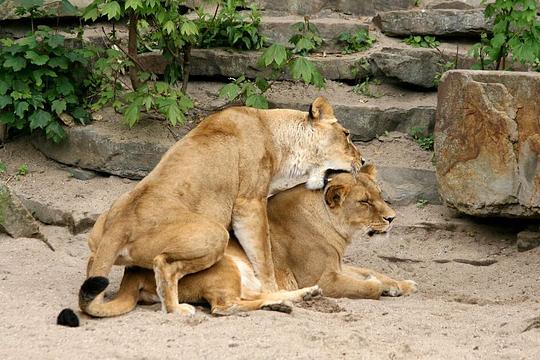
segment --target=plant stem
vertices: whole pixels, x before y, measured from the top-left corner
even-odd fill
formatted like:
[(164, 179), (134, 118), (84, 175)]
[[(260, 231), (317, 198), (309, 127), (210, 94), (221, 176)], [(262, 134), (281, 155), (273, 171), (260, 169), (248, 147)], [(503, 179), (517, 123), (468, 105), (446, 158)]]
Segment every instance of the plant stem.
[(186, 93), (189, 79), (190, 71), (191, 46), (192, 45), (188, 43), (185, 47), (183, 56), (182, 77), (182, 85), (181, 90), (184, 94)]
[(136, 13), (133, 10), (130, 14), (128, 32), (128, 56), (132, 59), (134, 59), (134, 64), (129, 67), (129, 75), (133, 89), (136, 90), (140, 87), (141, 83), (139, 79), (136, 67), (137, 61), (135, 61), (137, 58), (137, 28), (138, 18)]

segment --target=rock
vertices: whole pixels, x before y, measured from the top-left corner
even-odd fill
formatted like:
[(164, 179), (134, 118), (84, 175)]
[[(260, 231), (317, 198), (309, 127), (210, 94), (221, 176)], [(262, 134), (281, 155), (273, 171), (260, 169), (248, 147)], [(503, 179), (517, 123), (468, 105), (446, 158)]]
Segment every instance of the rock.
[(97, 175), (94, 171), (86, 170), (78, 168), (70, 167), (68, 170), (69, 174), (74, 178), (85, 181), (85, 180), (89, 180), (96, 177)]
[(435, 150), (437, 177), (440, 194), (446, 203), (467, 214), (481, 216), (525, 217), (540, 218), (540, 108), (536, 106), (540, 89), (540, 74), (533, 73), (453, 70), (445, 74), (439, 87), (438, 97), (437, 120), (435, 130)]
[(480, 5), (480, 1), (478, 1), (478, 4), (473, 3), (464, 1), (456, 0), (436, 0), (432, 1), (425, 6), (426, 9), (447, 9), (464, 10), (468, 10), (476, 8)]
[(17, 196), (14, 196), (10, 189), (5, 185), (0, 184), (0, 231), (6, 233), (15, 238), (23, 237), (36, 238), (43, 238), (43, 236), (40, 232), (39, 225), (20, 201)]
[(477, 37), (483, 32), (490, 32), (492, 27), (492, 22), (486, 21), (482, 9), (468, 10), (440, 10), (432, 9), (430, 10), (408, 10), (379, 13), (373, 20), (383, 33), (390, 36), (425, 35), (446, 36), (469, 36)]
[(442, 204), (437, 189), (437, 184), (435, 172), (430, 170), (405, 168), (399, 167), (390, 167), (378, 166), (378, 177), (383, 193), (383, 197), (393, 205), (406, 205), (413, 204), (419, 201), (426, 201), (431, 204)]
[(337, 12), (354, 14), (355, 15), (373, 15), (380, 11), (385, 11), (410, 8), (415, 5), (415, 0), (326, 0), (314, 0), (310, 1), (304, 0), (258, 0), (257, 2), (263, 9), (283, 12), (284, 11), (291, 13), (305, 15), (309, 15), (318, 13), (324, 10), (331, 10)]
[(523, 231), (517, 234), (517, 249), (521, 252), (525, 251), (530, 250), (539, 246), (540, 246), (540, 232), (527, 231)]
[(441, 66), (446, 62), (444, 56), (434, 49), (414, 48), (409, 49), (384, 47), (379, 51), (375, 52), (370, 55), (370, 62), (375, 69), (375, 73), (379, 72), (388, 77), (395, 78), (402, 82), (426, 88), (434, 88), (436, 75), (442, 71)]
[[(249, 78), (254, 78), (258, 76), (271, 76), (271, 69), (261, 69), (257, 64), (261, 55), (261, 51), (236, 51), (217, 48), (211, 49), (192, 49), (190, 74), (194, 76), (217, 77), (231, 77), (236, 78), (243, 75)], [(310, 58), (322, 74), (324, 78), (332, 80), (352, 80), (365, 77), (369, 72), (360, 66), (361, 63), (366, 61), (366, 55), (357, 53), (357, 54), (333, 56), (312, 56)], [(168, 63), (159, 52), (150, 52), (139, 57), (139, 62), (145, 70), (158, 74), (163, 74), (165, 68)], [(278, 80), (291, 79), (290, 74), (286, 73), (278, 76)]]
[[(340, 52), (341, 45), (337, 43), (337, 39), (340, 34), (346, 32), (351, 33), (361, 28), (368, 29), (368, 25), (363, 21), (355, 19), (333, 18), (313, 18), (309, 22), (316, 26), (324, 42), (322, 46), (318, 51), (336, 52)], [(285, 16), (275, 17), (263, 16), (260, 25), (260, 32), (272, 43), (279, 43), (286, 46), (292, 46), (289, 42), (290, 37), (296, 33), (292, 28), (293, 24), (304, 21), (303, 17), (295, 16)]]
[[(55, 0), (43, 0), (44, 6), (39, 9), (44, 9), (44, 15), (38, 15), (38, 18), (41, 17), (45, 18), (50, 17), (70, 17), (79, 15), (77, 11), (73, 11), (62, 5), (61, 1)], [(0, 1), (0, 20), (10, 20), (19, 19), (24, 17), (28, 17), (28, 15), (22, 16), (16, 14), (16, 9), (21, 6), (21, 1), (15, 0), (7, 0), (3, 1)], [(93, 0), (68, 0), (76, 9), (81, 10), (85, 9)]]
[(132, 130), (123, 122), (122, 118), (111, 109), (107, 109), (105, 116), (108, 121), (96, 122), (86, 126), (78, 126), (65, 129), (68, 135), (67, 139), (58, 145), (46, 140), (44, 136), (36, 136), (32, 138), (33, 145), (47, 156), (62, 163), (125, 177), (137, 179), (145, 176), (159, 161), (162, 155), (175, 141), (165, 126), (161, 126), (160, 122), (142, 119)]

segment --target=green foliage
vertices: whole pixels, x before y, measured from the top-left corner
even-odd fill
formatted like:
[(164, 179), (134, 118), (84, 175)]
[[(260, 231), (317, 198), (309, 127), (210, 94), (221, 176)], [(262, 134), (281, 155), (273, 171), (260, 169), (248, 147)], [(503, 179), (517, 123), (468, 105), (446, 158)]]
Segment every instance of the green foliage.
[(424, 199), (419, 199), (416, 204), (417, 208), (421, 209), (425, 207), (429, 203), (428, 200)]
[(7, 165), (3, 162), (0, 161), (0, 174), (5, 173), (7, 170)]
[(26, 176), (28, 174), (29, 170), (28, 165), (26, 164), (22, 164), (18, 167), (16, 175), (21, 176)]
[(433, 151), (434, 149), (434, 140), (433, 135), (430, 135), (426, 134), (426, 132), (424, 128), (420, 127), (412, 127), (409, 131), (410, 134), (413, 138), (423, 150), (428, 151)]
[(304, 16), (304, 22), (300, 22), (292, 25), (292, 29), (296, 32), (288, 41), (293, 45), (292, 53), (301, 55), (302, 56), (306, 56), (310, 53), (314, 51), (323, 44), (323, 39), (320, 37), (318, 28), (313, 24), (309, 20), (309, 16)]
[(379, 85), (381, 84), (380, 80), (371, 80), (370, 78), (366, 78), (364, 81), (357, 84), (353, 87), (352, 91), (357, 94), (372, 98), (379, 98), (383, 96), (385, 95), (383, 93), (375, 92), (372, 90), (371, 85)]
[(346, 32), (342, 33), (338, 36), (338, 42), (343, 46), (342, 53), (347, 54), (363, 51), (370, 48), (376, 41), (376, 39), (370, 35), (368, 30), (363, 28), (358, 28), (355, 32), (351, 33)]
[[(247, 5), (245, 0), (225, 0), (214, 18), (200, 9), (197, 12), (199, 18), (194, 25), (198, 27), (198, 33), (201, 35), (197, 45), (203, 48), (220, 47), (230, 47), (245, 50), (256, 50), (262, 48), (265, 42), (265, 38), (259, 34), (259, 27), (261, 20), (261, 15), (255, 4)], [(238, 11), (238, 8), (246, 8), (250, 8), (250, 12), (247, 16)]]
[(264, 94), (270, 87), (269, 83), (264, 78), (258, 78), (254, 81), (245, 78), (245, 76), (242, 76), (221, 88), (218, 96), (226, 98), (231, 101), (236, 100), (241, 100), (248, 106), (249, 106), (261, 109), (268, 109), (268, 102)]
[(433, 48), (434, 49), (439, 47), (440, 43), (435, 37), (431, 36), (430, 36), (411, 35), (403, 40), (405, 43), (413, 47), (429, 48)]
[(527, 64), (532, 65), (540, 59), (540, 21), (536, 18), (537, 8), (537, 4), (536, 0), (496, 0), (495, 2), (487, 4), (484, 13), (485, 17), (493, 20), (494, 24), (491, 36), (483, 33), (480, 43), (478, 43), (471, 48), (469, 53), (480, 61), (474, 68), (480, 69), (491, 68), (498, 70), (503, 70), (508, 68), (506, 61), (510, 55), (512, 62), (516, 61), (522, 64)]
[(88, 67), (95, 54), (90, 48), (69, 48), (64, 45), (64, 37), (55, 33), (49, 28), (45, 26), (39, 26), (37, 31), (19, 40), (5, 39), (0, 40), (0, 65), (3, 69), (0, 73), (0, 123), (12, 128), (33, 130), (38, 129), (44, 130), (47, 138), (55, 142), (60, 142), (66, 135), (60, 124), (59, 117), (64, 112), (70, 114), (78, 121), (83, 122), (88, 116), (83, 100), (88, 90), (84, 82), (88, 74)]
[(442, 76), (446, 71), (451, 70), (457, 68), (456, 66), (456, 62), (455, 60), (453, 61), (449, 61), (445, 63), (440, 63), (439, 66), (439, 71), (435, 74), (434, 83), (437, 87), (438, 86), (442, 77)]

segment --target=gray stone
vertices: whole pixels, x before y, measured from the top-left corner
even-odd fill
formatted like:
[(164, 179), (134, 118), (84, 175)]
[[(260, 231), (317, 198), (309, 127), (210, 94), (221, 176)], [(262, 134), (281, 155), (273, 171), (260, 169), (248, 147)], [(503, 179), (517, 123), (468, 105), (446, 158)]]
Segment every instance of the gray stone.
[(78, 126), (65, 129), (68, 134), (68, 138), (60, 144), (55, 144), (39, 136), (33, 137), (33, 145), (50, 158), (65, 164), (135, 179), (143, 177), (158, 163), (162, 155), (175, 141), (165, 126), (161, 126), (159, 122), (142, 119), (132, 130), (124, 123), (120, 116), (114, 113), (111, 109), (108, 109), (102, 122), (95, 122), (87, 126)]
[[(63, 7), (61, 2), (57, 0), (44, 0), (44, 5), (42, 8), (49, 15), (45, 15), (42, 17), (67, 17), (76, 16), (78, 12), (73, 12)], [(0, 2), (0, 20), (10, 20), (23, 18), (21, 16), (16, 14), (16, 9), (21, 6), (20, 1), (14, 0), (5, 0)], [(93, 0), (68, 0), (76, 9), (82, 10), (86, 8)], [(28, 18), (28, 15), (23, 16)]]
[[(315, 25), (324, 41), (323, 46), (317, 51), (336, 52), (340, 52), (341, 45), (337, 41), (338, 36), (342, 33), (346, 32), (350, 33), (362, 28), (367, 30), (368, 26), (365, 22), (355, 19), (331, 18), (314, 18), (309, 21)], [(286, 46), (292, 46), (289, 42), (290, 37), (296, 33), (292, 28), (293, 24), (304, 21), (303, 17), (293, 16), (289, 16), (273, 17), (263, 16), (260, 26), (260, 32), (272, 43), (279, 43)]]
[(435, 76), (441, 71), (441, 66), (446, 62), (444, 56), (434, 49), (414, 48), (407, 49), (399, 48), (391, 48), (385, 47), (379, 51), (375, 52), (370, 55), (370, 62), (375, 69), (375, 72), (379, 72), (388, 77), (395, 78), (402, 82), (426, 88), (435, 88)]
[(540, 218), (540, 108), (536, 106), (540, 89), (540, 74), (535, 73), (454, 70), (445, 74), (439, 87), (437, 117), (435, 132), (435, 151), (437, 175), (440, 194), (446, 203), (462, 212), (472, 215)]
[(384, 198), (393, 205), (407, 205), (416, 203), (419, 201), (425, 201), (431, 204), (441, 204), (441, 200), (437, 190), (437, 184), (435, 172), (430, 170), (405, 168), (399, 167), (390, 167), (378, 166), (378, 177), (383, 193)]
[(393, 36), (424, 35), (447, 36), (472, 36), (476, 37), (483, 32), (490, 32), (492, 27), (492, 22), (485, 20), (482, 9), (468, 10), (433, 10), (411, 10), (395, 11), (380, 13), (374, 18), (374, 22), (386, 35)]
[(96, 177), (97, 175), (94, 171), (86, 170), (78, 168), (72, 167), (71, 166), (68, 170), (69, 174), (74, 178), (85, 181)]
[(415, 5), (415, 0), (259, 0), (257, 1), (263, 9), (283, 12), (286, 11), (290, 13), (305, 15), (315, 14), (325, 10), (331, 10), (337, 12), (348, 13), (356, 15), (373, 15), (380, 11), (385, 11), (409, 8)]
[[(219, 76), (236, 78), (243, 75), (249, 78), (254, 78), (258, 76), (270, 76), (271, 70), (267, 69), (263, 69), (257, 64), (261, 55), (260, 51), (235, 51), (215, 48), (217, 49), (192, 49), (190, 74), (194, 76), (201, 76), (212, 77)], [(366, 55), (360, 54), (350, 54), (352, 55), (329, 56), (315, 56), (310, 58), (322, 74), (324, 78), (332, 80), (351, 80), (363, 77), (367, 74), (366, 70), (359, 67), (359, 64), (366, 60)], [(168, 62), (157, 52), (145, 54), (139, 57), (139, 61), (145, 70), (158, 74), (162, 74)], [(286, 73), (278, 77), (278, 79), (291, 79), (290, 74)]]
[(540, 246), (540, 232), (527, 231), (523, 231), (517, 234), (517, 249), (521, 252), (525, 251), (530, 250), (539, 246)]
[(473, 9), (479, 6), (479, 0), (478, 4), (457, 0), (436, 0), (428, 3), (425, 7), (427, 9), (447, 9), (464, 10), (468, 10)]
[(23, 237), (38, 238), (43, 238), (43, 236), (40, 232), (38, 224), (29, 212), (7, 186), (0, 184), (0, 231), (6, 233), (15, 238)]

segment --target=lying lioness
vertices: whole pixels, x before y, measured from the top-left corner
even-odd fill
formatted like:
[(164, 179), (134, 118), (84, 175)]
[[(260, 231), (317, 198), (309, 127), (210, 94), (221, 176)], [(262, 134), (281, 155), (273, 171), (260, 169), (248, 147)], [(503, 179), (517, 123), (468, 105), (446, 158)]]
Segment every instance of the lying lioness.
[(336, 120), (332, 108), (324, 98), (317, 98), (306, 112), (291, 110), (260, 110), (244, 107), (230, 108), (209, 116), (167, 152), (156, 167), (131, 191), (114, 202), (110, 209), (99, 217), (89, 237), (89, 244), (92, 254), (88, 269), (88, 277), (78, 294), (81, 310), (86, 311), (90, 299), (94, 299), (96, 290), (100, 300), (108, 283), (107, 277), (114, 264), (154, 269), (157, 293), (165, 311), (191, 315), (196, 310), (188, 304), (178, 304), (178, 280), (188, 274), (205, 270), (221, 259), (229, 239), (229, 228), (233, 229), (263, 289), (271, 291), (277, 289), (268, 235), (267, 196), (307, 181), (307, 188), (316, 189), (323, 187), (325, 171), (329, 169), (357, 172), (362, 161), (360, 154), (350, 140), (349, 133)]
[[(332, 176), (323, 190), (311, 191), (299, 186), (276, 195), (268, 202), (268, 211), (273, 259), (278, 285), (283, 291), (264, 293), (245, 253), (233, 237), (230, 242), (222, 259), (209, 269), (183, 277), (179, 282), (178, 293), (179, 301), (196, 303), (204, 300), (210, 303), (212, 314), (223, 315), (263, 308), (287, 312), (291, 310), (290, 301), (298, 301), (318, 294), (320, 288), (325, 296), (338, 297), (378, 299), (382, 295), (396, 296), (409, 294), (417, 290), (414, 281), (397, 281), (371, 270), (352, 266), (343, 265), (341, 261), (347, 246), (355, 239), (370, 233), (381, 233), (388, 230), (396, 213), (381, 198), (380, 191), (374, 180), (375, 170), (372, 165), (363, 166), (357, 177), (344, 173)], [(104, 303), (99, 299), (88, 299), (84, 308), (88, 314), (98, 317), (116, 316), (131, 311), (139, 301), (154, 303), (160, 300), (156, 293), (156, 285), (153, 272), (139, 268), (126, 268), (117, 296), (111, 301)]]

